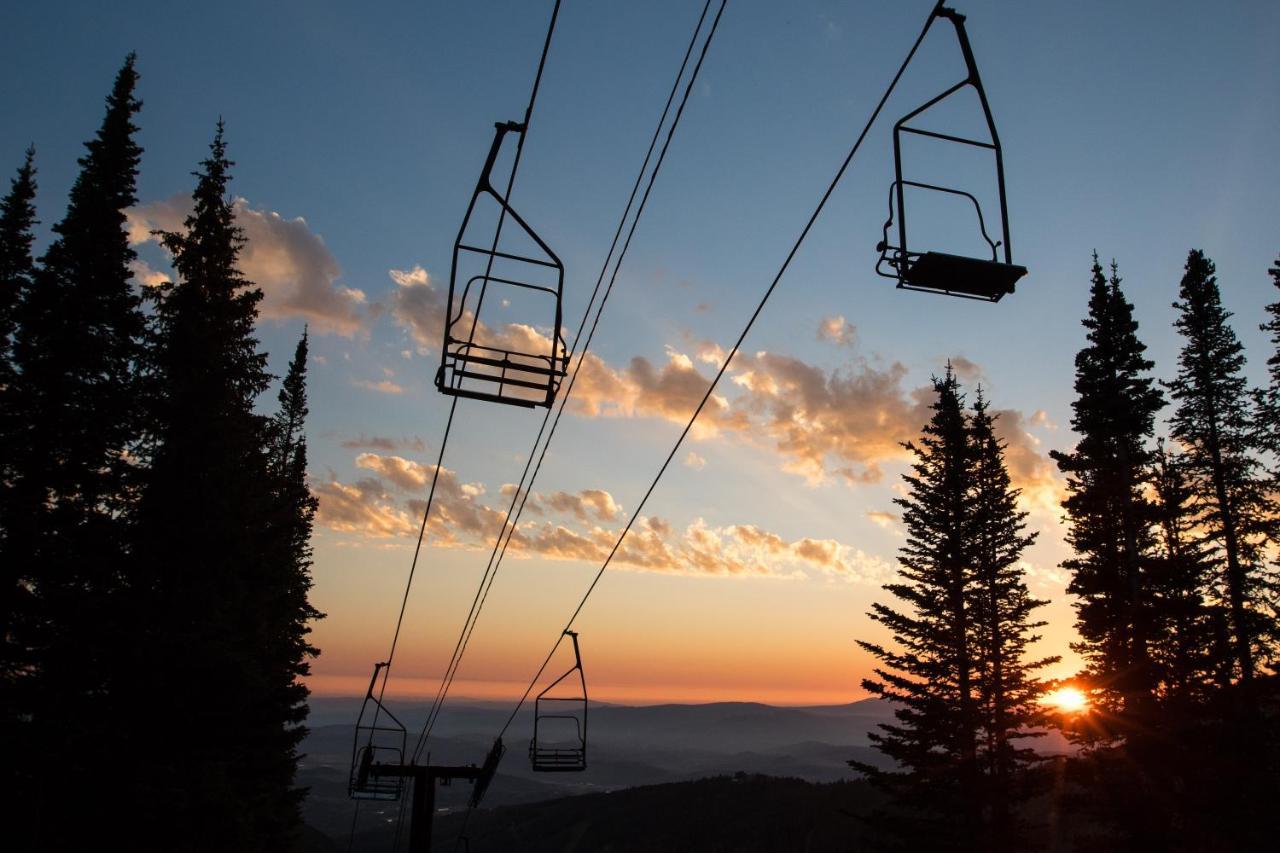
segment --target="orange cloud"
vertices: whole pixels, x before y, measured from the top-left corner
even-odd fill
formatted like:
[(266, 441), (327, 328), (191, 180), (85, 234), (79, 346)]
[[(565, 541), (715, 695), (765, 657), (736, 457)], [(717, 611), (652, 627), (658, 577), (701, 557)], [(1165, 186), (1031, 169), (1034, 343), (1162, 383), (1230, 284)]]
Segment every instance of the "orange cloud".
[[(824, 576), (878, 583), (888, 576), (889, 565), (837, 540), (805, 538), (790, 542), (776, 533), (748, 524), (712, 527), (699, 517), (679, 531), (658, 517), (642, 517), (627, 535), (613, 560), (621, 567), (658, 572), (722, 576), (799, 577), (813, 570)], [(348, 486), (333, 479), (312, 486), (321, 503), (316, 522), (333, 530), (377, 539), (415, 535), (425, 504), (423, 497), (435, 468), (397, 456), (365, 452), (356, 457), (356, 466), (377, 475)], [(598, 522), (622, 521), (623, 510), (607, 491), (586, 490), (573, 494), (563, 492), (530, 496), (530, 504), (548, 520), (524, 522), (511, 536), (511, 555), (601, 563), (611, 551), (619, 531)], [(509, 484), (499, 490), (504, 509), (495, 509), (481, 500), (486, 491), (482, 485), (460, 483), (452, 470), (440, 469), (428, 531), (431, 544), (447, 547), (489, 548), (503, 527), (506, 504), (516, 488)], [(397, 503), (396, 492), (415, 496)]]
[[(884, 464), (910, 459), (901, 443), (916, 437), (930, 416), (932, 387), (904, 388), (907, 368), (897, 361), (881, 368), (861, 358), (832, 371), (787, 355), (762, 352), (739, 355), (731, 367), (726, 392), (712, 396), (692, 434), (698, 440), (729, 434), (751, 441), (769, 440), (783, 458), (783, 469), (817, 483), (835, 475), (851, 483), (880, 482)], [(643, 357), (634, 357), (625, 368), (615, 368), (588, 353), (569, 403), (570, 409), (583, 417), (652, 417), (685, 424), (712, 378), (697, 367), (697, 362), (718, 367), (727, 355), (718, 345), (704, 341), (692, 343), (693, 358), (668, 348), (667, 362), (659, 368)], [(997, 422), (997, 432), (1008, 444), (1009, 470), (1027, 505), (1042, 509), (1054, 509), (1063, 489), (1055, 467), (1037, 448), (1035, 438), (1026, 432), (1027, 419), (1017, 410), (1003, 410)], [(981, 376), (981, 367), (959, 356), (951, 362), (968, 375)], [(685, 464), (696, 468), (702, 458), (692, 451)]]
[(384, 379), (376, 382), (368, 380), (353, 380), (352, 384), (358, 387), (382, 393), (393, 394), (402, 394), (404, 389), (398, 384), (388, 379)]
[[(264, 297), (259, 309), (261, 316), (270, 319), (305, 318), (314, 333), (331, 333), (350, 337), (364, 330), (369, 319), (364, 291), (341, 284), (342, 271), (337, 261), (321, 239), (301, 216), (288, 219), (271, 210), (252, 208), (245, 198), (236, 198), (232, 205), (237, 226), (241, 228), (246, 241), (239, 257), (240, 272), (263, 291)], [(129, 239), (133, 245), (159, 240), (152, 231), (181, 231), (193, 206), (189, 193), (179, 193), (167, 199), (135, 206), (125, 212)], [(135, 273), (143, 283), (153, 284), (167, 276), (142, 265), (135, 267)]]
[(819, 325), (817, 333), (817, 339), (834, 343), (843, 346), (853, 346), (856, 341), (856, 327), (850, 323), (841, 315), (823, 317)]

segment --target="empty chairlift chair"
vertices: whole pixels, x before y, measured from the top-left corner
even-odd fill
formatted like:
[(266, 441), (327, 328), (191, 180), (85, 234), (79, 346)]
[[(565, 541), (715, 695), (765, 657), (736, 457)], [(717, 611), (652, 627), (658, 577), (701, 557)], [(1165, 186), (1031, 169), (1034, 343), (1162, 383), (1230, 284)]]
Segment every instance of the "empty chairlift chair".
[[(533, 770), (539, 772), (572, 772), (586, 770), (587, 723), (588, 699), (576, 632), (566, 631), (564, 635), (572, 638), (574, 665), (539, 693), (535, 701), (534, 732), (528, 749)], [(569, 691), (568, 695), (551, 695), (558, 689)]]
[[(878, 250), (881, 254), (876, 270), (880, 275), (896, 279), (900, 288), (932, 292), (996, 302), (1005, 295), (1014, 292), (1015, 284), (1028, 270), (1012, 263), (1002, 151), (989, 105), (964, 26), (964, 16), (940, 4), (933, 14), (949, 19), (953, 24), (967, 69), (965, 78), (900, 119), (894, 126), (895, 180), (890, 188), (889, 215)], [(903, 179), (901, 140), (904, 133), (990, 150), (994, 154), (1002, 240), (993, 241), (987, 232), (979, 200), (970, 193), (949, 187)], [(971, 201), (976, 211), (978, 229), (991, 250), (991, 259), (965, 256), (934, 251), (918, 252), (909, 249), (904, 189), (908, 187), (962, 197)], [(978, 96), (990, 137), (989, 142), (911, 127), (908, 122), (966, 87), (972, 87)], [(890, 243), (890, 232), (897, 212), (897, 246)]]
[(399, 767), (403, 764), (406, 741), (406, 728), (381, 702), (374, 694), (379, 674), (390, 665), (386, 663), (377, 663), (358, 719), (353, 746), (348, 792), (351, 799), (394, 801), (400, 799), (404, 779), (400, 775), (380, 774), (379, 769), (391, 766)]
[[(563, 265), (557, 256), (493, 186), (492, 172), (507, 133), (524, 134), (525, 125), (508, 122), (496, 125), (495, 137), (465, 215), (453, 251), (441, 364), (436, 376), (436, 386), (442, 393), (526, 407), (551, 407), (567, 369), (567, 354), (562, 332)], [(479, 202), (487, 199), (498, 220), (494, 237), (477, 245), (467, 234)], [(505, 311), (497, 324), (486, 323), (481, 315), (485, 305)], [(503, 248), (511, 243), (521, 244), (508, 251)]]

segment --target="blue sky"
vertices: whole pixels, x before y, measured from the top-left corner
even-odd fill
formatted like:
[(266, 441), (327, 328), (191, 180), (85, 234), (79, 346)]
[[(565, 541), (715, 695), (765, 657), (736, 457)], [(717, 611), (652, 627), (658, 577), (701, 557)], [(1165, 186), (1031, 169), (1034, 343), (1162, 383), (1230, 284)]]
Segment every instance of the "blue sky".
[[(1265, 273), (1280, 250), (1280, 167), (1273, 153), (1280, 134), (1279, 6), (1262, 2), (1013, 3), (960, 2), (1004, 143), (1015, 260), (1031, 269), (1017, 293), (995, 306), (898, 291), (871, 271), (885, 211), (892, 120), (958, 77), (962, 68), (948, 28), (938, 25), (794, 264), (726, 384), (726, 422), (689, 445), (699, 459), (673, 470), (648, 507), (678, 559), (654, 572), (626, 565), (602, 587), (583, 618), (584, 652), (617, 698), (725, 697), (802, 701), (856, 697), (867, 663), (851, 639), (875, 635), (864, 614), (898, 545), (892, 500), (904, 463), (893, 442), (911, 437), (921, 388), (949, 357), (963, 360), (1005, 416), (1041, 541), (1027, 554), (1036, 593), (1051, 599), (1049, 645), (1061, 652), (1070, 638), (1071, 611), (1056, 564), (1065, 554), (1050, 497), (1059, 486), (1045, 452), (1068, 445), (1073, 355), (1080, 346), (1091, 250), (1118, 261), (1159, 377), (1172, 377), (1178, 345), (1171, 306), (1187, 249), (1201, 247), (1217, 264), (1224, 297), (1260, 382), (1268, 350), (1256, 323), (1275, 294)], [(33, 4), (10, 10), (0, 38), (0, 168), (16, 168), (27, 143), (36, 143), (43, 227), (60, 217), (82, 142), (95, 130), (111, 77), (128, 50), (139, 52), (143, 160), (136, 225), (171, 225), (219, 116), (225, 117), (249, 247), (246, 259), (273, 306), (259, 331), (279, 373), (305, 320), (313, 324), (311, 471), (324, 503), (317, 539), (316, 603), (330, 615), (318, 628), (320, 685), (339, 689), (384, 653), (409, 557), (402, 519), (412, 518), (421, 468), (433, 461), (447, 404), (434, 390), (429, 317), (411, 313), (447, 282), (450, 246), (497, 121), (521, 117), (550, 9), (550, 2), (391, 3)], [(624, 517), (582, 497), (596, 489), (630, 511), (687, 414), (674, 385), (645, 385), (633, 357), (675, 382), (710, 376), (711, 343), (730, 344), (918, 31), (930, 2), (730, 2), (596, 340), (599, 380), (565, 422), (537, 490), (548, 498), (529, 535), (613, 529)], [(512, 201), (566, 262), (566, 318), (579, 317), (701, 4), (565, 1)], [(547, 537), (504, 570), (461, 676), (476, 694), (498, 695), (529, 674), (598, 564), (553, 550)], [(430, 551), (413, 598), (401, 672), (411, 679), (437, 676), (483, 563), (484, 513), (475, 528)], [(501, 505), (500, 486), (516, 479), (538, 414), (465, 402), (445, 466), (456, 475), (456, 513)], [(711, 572), (692, 567), (711, 534), (722, 558)], [(804, 543), (831, 543), (836, 562), (805, 558)], [(785, 548), (749, 543), (746, 527), (775, 534)], [(166, 267), (154, 243), (139, 246), (153, 273)], [(973, 117), (948, 113), (937, 126), (962, 130)], [(733, 555), (766, 571), (725, 569)]]

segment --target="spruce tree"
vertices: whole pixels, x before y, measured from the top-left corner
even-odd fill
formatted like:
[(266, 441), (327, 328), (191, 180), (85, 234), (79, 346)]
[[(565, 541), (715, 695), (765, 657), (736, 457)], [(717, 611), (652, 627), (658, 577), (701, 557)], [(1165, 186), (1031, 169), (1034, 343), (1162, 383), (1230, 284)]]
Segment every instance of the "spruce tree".
[(12, 362), (11, 344), (15, 326), (15, 308), (29, 287), (34, 269), (32, 257), (33, 227), (37, 223), (34, 202), (36, 190), (34, 158), (34, 147), (28, 147), (24, 162), (10, 186), (10, 190), (0, 202), (0, 395), (13, 385), (14, 369)]
[(1205, 598), (1213, 571), (1208, 552), (1196, 535), (1194, 497), (1187, 478), (1185, 458), (1168, 450), (1159, 442), (1153, 480), (1158, 529), (1158, 543), (1153, 572), (1153, 594), (1159, 602), (1160, 619), (1153, 637), (1152, 658), (1159, 674), (1161, 707), (1166, 729), (1175, 731), (1203, 717), (1214, 690), (1229, 686), (1231, 672), (1226, 610), (1210, 606)]
[[(34, 268), (32, 257), (33, 228), (36, 223), (34, 148), (28, 148), (24, 162), (11, 184), (10, 191), (0, 202), (0, 518), (7, 518), (2, 508), (6, 502), (13, 475), (11, 468), (14, 451), (12, 433), (16, 425), (12, 412), (12, 395), (16, 374), (12, 361), (11, 344), (14, 331), (16, 306), (29, 289)], [(10, 697), (9, 690), (23, 665), (11, 627), (21, 599), (26, 599), (27, 589), (14, 561), (5, 559), (3, 571), (3, 599), (0, 603), (0, 643), (0, 678), (5, 686), (5, 696)], [(0, 526), (0, 554), (4, 554), (7, 525)], [(5, 721), (9, 719), (11, 709), (6, 705), (3, 711)]]
[(904, 607), (875, 603), (869, 617), (891, 630), (894, 646), (860, 642), (880, 663), (863, 688), (896, 704), (895, 720), (871, 735), (872, 743), (900, 769), (886, 771), (856, 760), (849, 763), (890, 795), (890, 804), (873, 818), (887, 840), (904, 850), (1016, 850), (1031, 844), (1015, 807), (1035, 789), (1026, 771), (1035, 760), (1030, 750), (1018, 744), (1037, 715), (1037, 700), (1044, 688), (1032, 673), (1050, 661), (1025, 661), (1026, 647), (1036, 639), (1030, 613), (1042, 604), (1029, 596), (1017, 560), (1031, 540), (1004, 465), (1003, 448), (992, 432), (992, 420), (982, 399), (971, 424), (957, 382), (949, 366), (945, 377), (934, 381), (934, 413), (919, 442), (904, 445), (916, 456), (906, 498), (898, 499), (909, 538), (900, 553), (902, 580), (885, 587)]
[(1220, 570), (1214, 597), (1225, 606), (1229, 618), (1232, 666), (1243, 690), (1245, 707), (1252, 703), (1251, 686), (1261, 658), (1271, 657), (1276, 622), (1267, 602), (1276, 592), (1275, 578), (1264, 566), (1262, 548), (1274, 522), (1261, 477), (1247, 381), (1244, 375), (1245, 352), (1228, 323), (1231, 314), (1222, 306), (1214, 265), (1199, 249), (1190, 251), (1175, 308), (1179, 313), (1174, 325), (1186, 341), (1179, 357), (1179, 374), (1167, 387), (1178, 406), (1171, 420), (1171, 434), (1185, 450), (1187, 482), (1195, 497), (1196, 525)]
[(1150, 578), (1154, 512), (1145, 488), (1149, 480), (1155, 416), (1164, 405), (1163, 395), (1149, 374), (1154, 364), (1148, 360), (1114, 262), (1108, 279), (1094, 253), (1088, 315), (1081, 323), (1088, 329), (1086, 346), (1077, 353), (1072, 425), (1080, 439), (1072, 452), (1051, 454), (1066, 477), (1068, 495), (1064, 502), (1070, 527), (1066, 540), (1076, 554), (1062, 564), (1073, 576), (1067, 590), (1076, 596), (1076, 627), (1082, 640), (1072, 646), (1087, 662), (1084, 678), (1091, 690), (1091, 700), (1107, 728), (1097, 733), (1105, 738), (1129, 731), (1145, 731), (1153, 721), (1156, 684), (1150, 649), (1155, 620)]
[(979, 388), (971, 422), (972, 468), (971, 518), (967, 536), (973, 568), (972, 590), (966, 595), (974, 626), (981, 735), (980, 743), (985, 821), (983, 851), (1011, 851), (1032, 846), (1025, 819), (1020, 818), (1018, 806), (1041, 790), (1044, 776), (1033, 771), (1041, 762), (1034, 750), (1022, 742), (1034, 736), (1031, 728), (1044, 720), (1041, 701), (1046, 687), (1035, 671), (1058, 661), (1057, 657), (1028, 660), (1029, 647), (1041, 638), (1035, 632), (1047, 624), (1033, 619), (1034, 611), (1048, 603), (1031, 597), (1020, 562), (1022, 552), (1034, 542), (1037, 534), (1026, 532), (1027, 512), (1017, 509), (1018, 490), (1013, 489), (1004, 458), (1004, 443), (995, 436), (994, 419)]
[[(0, 202), (0, 520), (10, 517), (3, 508), (9, 499), (12, 480), (13, 434), (16, 423), (12, 415), (12, 396), (15, 373), (10, 356), (16, 306), (29, 287), (33, 270), (32, 255), (35, 185), (34, 150), (29, 148), (8, 193)], [(29, 703), (19, 694), (27, 688), (31, 659), (21, 639), (31, 631), (32, 599), (25, 576), (5, 545), (8, 524), (0, 525), (0, 693), (0, 752), (9, 757), (7, 778), (10, 790), (19, 790), (31, 780), (27, 767), (20, 766), (30, 757), (25, 747), (31, 741), (24, 711), (29, 710)]]
[(270, 659), (268, 665), (275, 680), (272, 698), (278, 736), (269, 756), (270, 766), (263, 769), (279, 778), (281, 822), (277, 830), (289, 834), (301, 824), (300, 805), (305, 791), (292, 788), (298, 760), (297, 747), (307, 732), (303, 725), (307, 714), (307, 688), (301, 679), (310, 674), (310, 660), (320, 652), (307, 641), (310, 622), (323, 617), (308, 601), (312, 555), (310, 539), (318, 502), (306, 485), (307, 450), (304, 424), (308, 414), (306, 387), (308, 336), (304, 330), (279, 392), (279, 409), (271, 424), (267, 461), (275, 487), (274, 540), (279, 552), (273, 559), (270, 589), (264, 590), (267, 607), (262, 624), (269, 629), (262, 639), (262, 653)]
[(193, 209), (181, 232), (162, 234), (162, 242), (172, 256), (177, 281), (155, 290), (154, 332), (149, 347), (146, 467), (136, 524), (138, 563), (146, 585), (140, 622), (146, 626), (147, 680), (133, 685), (140, 708), (150, 703), (151, 738), (176, 747), (146, 756), (137, 778), (149, 809), (139, 831), (146, 842), (178, 849), (279, 850), (292, 831), (292, 742), (281, 710), (298, 704), (290, 676), (280, 672), (280, 635), (287, 632), (281, 577), (290, 570), (281, 564), (280, 487), (268, 456), (271, 422), (253, 409), (270, 380), (253, 331), (262, 292), (244, 278), (236, 266), (243, 242), (227, 192), (230, 163), (220, 121), (193, 193)]
[[(24, 712), (41, 760), (33, 765), (41, 776), (23, 790), (28, 826), (37, 826), (41, 845), (56, 848), (79, 830), (86, 832), (114, 810), (115, 776), (123, 760), (117, 749), (116, 681), (123, 656), (118, 604), (128, 573), (125, 520), (131, 501), (129, 450), (136, 437), (135, 365), (144, 324), (129, 265), (135, 258), (127, 239), (124, 210), (135, 202), (135, 184), (141, 150), (134, 140), (134, 116), (141, 106), (133, 94), (138, 77), (131, 54), (116, 76), (101, 127), (86, 146), (64, 218), (53, 228), (54, 238), (15, 308), (12, 356), (15, 374), (5, 394), (6, 490), (0, 510), (0, 562), (29, 588), (32, 617), (19, 625), (16, 641), (30, 656)], [(61, 788), (68, 777), (96, 793), (73, 824), (61, 812)]]
[[(1273, 490), (1280, 479), (1280, 300), (1267, 305), (1265, 309), (1271, 317), (1267, 322), (1260, 324), (1260, 330), (1270, 333), (1270, 342), (1273, 350), (1267, 362), (1269, 380), (1268, 387), (1257, 394), (1258, 410), (1255, 422), (1260, 447), (1271, 454), (1273, 463), (1276, 467), (1271, 471)], [(1280, 257), (1268, 271), (1274, 286), (1280, 290)]]

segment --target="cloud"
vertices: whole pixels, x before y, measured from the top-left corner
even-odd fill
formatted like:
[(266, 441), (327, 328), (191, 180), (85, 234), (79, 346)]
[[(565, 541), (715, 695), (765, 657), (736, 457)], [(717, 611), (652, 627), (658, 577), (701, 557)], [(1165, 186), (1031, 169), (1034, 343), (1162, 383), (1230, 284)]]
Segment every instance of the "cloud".
[(817, 333), (817, 339), (834, 343), (838, 345), (851, 347), (855, 344), (857, 332), (855, 326), (847, 321), (841, 314), (822, 318)]
[(357, 436), (343, 440), (340, 444), (341, 447), (351, 449), (368, 449), (392, 452), (400, 450), (412, 450), (421, 452), (425, 450), (425, 442), (419, 437), (415, 436), (411, 438), (403, 437), (398, 439), (390, 437), (374, 435), (370, 436), (363, 433)]
[[(243, 230), (246, 240), (239, 258), (240, 271), (263, 291), (264, 297), (259, 309), (262, 318), (278, 320), (300, 318), (307, 320), (314, 333), (330, 333), (351, 337), (364, 329), (369, 318), (365, 294), (360, 290), (340, 284), (341, 268), (320, 237), (313, 232), (302, 217), (286, 218), (271, 210), (253, 208), (245, 198), (236, 198), (232, 204), (237, 225)], [(157, 241), (153, 230), (181, 231), (191, 208), (190, 194), (181, 193), (164, 200), (136, 206), (126, 211), (129, 240), (133, 244)]]
[(877, 526), (883, 530), (887, 530), (897, 537), (902, 537), (901, 518), (891, 512), (884, 512), (880, 510), (867, 510), (867, 516), (873, 524)]
[[(394, 455), (387, 456), (366, 452), (358, 455), (355, 460), (357, 467), (372, 471), (401, 490), (415, 492), (424, 490), (429, 485), (435, 466), (429, 466)], [(441, 473), (447, 476), (452, 476), (448, 469), (441, 469)]]
[(136, 259), (130, 263), (130, 268), (134, 278), (145, 287), (157, 287), (164, 284), (170, 280), (170, 275), (153, 269), (147, 262), (141, 259)]
[(616, 503), (611, 494), (603, 490), (593, 489), (571, 494), (562, 491), (541, 497), (541, 503), (561, 513), (569, 513), (584, 521), (590, 516), (604, 522), (616, 520), (622, 514), (622, 507)]
[(397, 287), (391, 296), (390, 310), (393, 320), (408, 331), (419, 348), (425, 350), (437, 349), (440, 345), (446, 309), (444, 291), (436, 287), (427, 271), (420, 265), (408, 270), (391, 269), (388, 274)]
[(382, 393), (393, 394), (403, 394), (403, 387), (393, 381), (384, 379), (376, 382), (368, 380), (352, 380), (352, 384), (358, 387)]
[[(579, 415), (590, 417), (655, 417), (680, 423), (686, 422), (706, 392), (708, 381), (687, 355), (669, 349), (667, 363), (658, 367), (644, 357), (634, 357), (625, 368), (616, 371), (591, 352), (585, 357), (568, 406)], [(714, 393), (705, 406), (693, 433), (695, 438), (706, 438), (726, 429), (744, 432), (751, 422), (745, 412), (733, 412), (727, 397)], [(714, 354), (703, 353), (708, 358)]]
[(326, 482), (312, 483), (311, 490), (319, 502), (316, 518), (317, 525), (342, 533), (353, 533), (372, 538), (408, 536), (416, 532), (412, 521), (378, 486), (377, 481), (362, 481), (363, 485), (348, 486), (332, 479)]
[(949, 362), (955, 374), (963, 384), (975, 384), (985, 377), (984, 371), (978, 364), (963, 356), (958, 355), (950, 357)]
[[(660, 517), (640, 517), (613, 557), (618, 567), (678, 574), (791, 578), (808, 574), (880, 584), (891, 566), (837, 540), (805, 538), (789, 541), (776, 533), (748, 524), (713, 527), (698, 517), (678, 531)], [(414, 536), (425, 506), (424, 496), (436, 468), (401, 457), (367, 452), (356, 456), (356, 466), (375, 475), (348, 486), (332, 478), (312, 486), (321, 503), (317, 523), (332, 530), (373, 539)], [(622, 521), (624, 511), (607, 491), (590, 489), (574, 493), (560, 492), (531, 496), (529, 506), (536, 506), (544, 520), (524, 522), (511, 536), (511, 555), (602, 563), (613, 547), (621, 528), (605, 525)], [(516, 487), (510, 483), (499, 489), (501, 511), (483, 502), (484, 486), (458, 482), (455, 472), (441, 467), (432, 507), (428, 541), (438, 546), (489, 549), (503, 526), (506, 506)]]
[(696, 470), (701, 470), (706, 466), (707, 462), (705, 458), (693, 451), (689, 451), (683, 460), (683, 464), (687, 467)]
[(1024, 509), (1037, 510), (1056, 515), (1060, 513), (1060, 505), (1066, 495), (1064, 482), (1060, 477), (1056, 464), (1037, 450), (1038, 440), (1027, 432), (1027, 418), (1018, 410), (1004, 409), (992, 412), (996, 417), (994, 428), (997, 437), (1006, 443), (1005, 460), (1013, 485), (1022, 491), (1020, 500)]
[[(816, 484), (833, 477), (855, 484), (882, 481), (884, 464), (911, 459), (901, 443), (916, 438), (929, 419), (934, 395), (931, 385), (909, 388), (904, 384), (909, 370), (898, 361), (883, 366), (859, 358), (830, 370), (787, 355), (759, 352), (738, 355), (720, 389), (708, 402), (692, 434), (696, 440), (728, 435), (750, 442), (768, 441), (781, 456), (783, 469)], [(691, 343), (692, 356), (668, 347), (666, 363), (658, 367), (643, 357), (634, 357), (625, 367), (615, 368), (591, 353), (586, 356), (568, 408), (583, 417), (658, 418), (684, 425), (711, 382), (710, 368), (722, 365), (727, 354), (716, 344), (704, 341)], [(997, 431), (1007, 443), (1010, 474), (1028, 506), (1045, 509), (1055, 508), (1062, 488), (1055, 466), (1037, 450), (1035, 439), (1026, 432), (1026, 417), (1011, 408), (997, 422)], [(982, 367), (959, 356), (951, 361), (958, 372), (980, 377)]]
[[(408, 332), (421, 353), (437, 350), (441, 344), (447, 306), (447, 288), (436, 284), (433, 276), (422, 267), (417, 265), (408, 270), (390, 269), (387, 274), (397, 286), (391, 296), (390, 312), (394, 321)], [(523, 323), (507, 323), (497, 327), (476, 320), (471, 310), (467, 307), (459, 321), (459, 327), (470, 333), (474, 325), (474, 341), (479, 344), (530, 354), (547, 354), (551, 353), (550, 330), (540, 330)]]
[(1041, 409), (1034, 412), (1030, 419), (1029, 423), (1033, 426), (1042, 428), (1047, 430), (1054, 431), (1058, 429), (1058, 425), (1052, 421), (1046, 410)]

